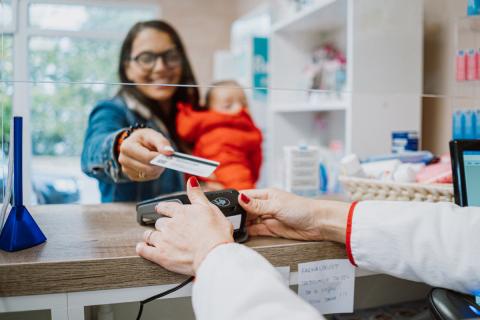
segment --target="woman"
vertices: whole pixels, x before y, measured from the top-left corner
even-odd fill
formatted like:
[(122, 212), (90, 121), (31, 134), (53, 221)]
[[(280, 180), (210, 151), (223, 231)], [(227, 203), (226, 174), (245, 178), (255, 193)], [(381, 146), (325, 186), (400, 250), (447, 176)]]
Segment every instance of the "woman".
[[(462, 208), (449, 203), (430, 203), (367, 201), (352, 204), (303, 198), (283, 191), (273, 189), (244, 191), (239, 197), (239, 203), (249, 214), (249, 235), (273, 236), (312, 241), (328, 240), (345, 243), (348, 257), (352, 263), (366, 269), (471, 294), (480, 294), (480, 261), (478, 246), (480, 242), (480, 208), (472, 207)], [(156, 231), (146, 231), (143, 242), (137, 245), (137, 254), (175, 272), (196, 276), (192, 293), (192, 302), (197, 319), (323, 319), (320, 314), (286, 287), (281, 276), (263, 257), (248, 247), (233, 243), (232, 226), (219, 210), (207, 200), (195, 178), (189, 178), (187, 189), (191, 205), (181, 205), (177, 203), (163, 203), (156, 208), (157, 212), (172, 218), (157, 220)]]
[(99, 180), (102, 202), (129, 201), (138, 201), (164, 194), (183, 190), (184, 184), (183, 175), (174, 171), (151, 165), (149, 161), (159, 154), (170, 155), (174, 149), (181, 150), (185, 147), (177, 136), (175, 124), (178, 103), (190, 105), (195, 109), (198, 105), (199, 95), (197, 87), (188, 87), (184, 85), (196, 85), (195, 78), (182, 42), (176, 31), (166, 22), (154, 20), (136, 23), (128, 33), (121, 48), (118, 72), (122, 85), (116, 96), (112, 99), (101, 101), (94, 107), (90, 115), (84, 143), (81, 161), (83, 172)]

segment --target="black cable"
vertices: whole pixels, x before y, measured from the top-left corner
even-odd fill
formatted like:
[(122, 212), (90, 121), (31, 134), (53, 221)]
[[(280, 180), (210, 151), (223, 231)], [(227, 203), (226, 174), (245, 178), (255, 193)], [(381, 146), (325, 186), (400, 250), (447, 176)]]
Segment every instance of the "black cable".
[(192, 276), (188, 278), (188, 279), (181, 283), (177, 286), (155, 295), (142, 301), (140, 301), (140, 306), (138, 314), (136, 320), (140, 320), (143, 312), (143, 308), (144, 304), (148, 303), (159, 298), (163, 297), (180, 289), (189, 283), (193, 281), (194, 277), (195, 276)]

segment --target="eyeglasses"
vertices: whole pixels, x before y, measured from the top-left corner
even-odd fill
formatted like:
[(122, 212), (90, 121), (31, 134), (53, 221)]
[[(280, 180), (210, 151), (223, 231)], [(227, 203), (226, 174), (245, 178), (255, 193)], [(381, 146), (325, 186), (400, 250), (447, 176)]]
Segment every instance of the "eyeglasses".
[(131, 59), (132, 60), (139, 64), (141, 68), (147, 71), (151, 71), (154, 67), (158, 58), (162, 58), (162, 63), (168, 68), (174, 68), (180, 66), (182, 62), (182, 57), (179, 51), (175, 48), (168, 50), (163, 52), (157, 53), (147, 51), (139, 54)]

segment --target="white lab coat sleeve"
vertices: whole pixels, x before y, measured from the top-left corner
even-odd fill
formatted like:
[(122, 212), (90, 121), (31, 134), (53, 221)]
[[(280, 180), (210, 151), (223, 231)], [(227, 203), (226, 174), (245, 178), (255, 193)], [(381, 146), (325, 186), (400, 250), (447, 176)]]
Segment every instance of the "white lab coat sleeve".
[(225, 244), (217, 247), (210, 252), (201, 264), (197, 272), (193, 286), (192, 299), (193, 309), (198, 320), (236, 320), (289, 319), (303, 320), (324, 319), (313, 307), (304, 301), (288, 287), (278, 271), (262, 256), (248, 247), (238, 244)]
[(392, 275), (401, 278), (428, 283), (433, 286), (447, 288), (466, 293), (480, 294), (480, 208), (470, 207), (463, 208), (450, 203), (400, 202), (366, 201), (358, 203), (352, 212), (350, 240), (351, 251), (354, 261), (359, 267)]

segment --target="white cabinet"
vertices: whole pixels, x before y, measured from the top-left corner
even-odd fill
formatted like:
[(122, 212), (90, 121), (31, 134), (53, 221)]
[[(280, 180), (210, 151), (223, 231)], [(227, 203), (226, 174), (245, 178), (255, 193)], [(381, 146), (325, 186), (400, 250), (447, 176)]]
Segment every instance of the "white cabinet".
[[(390, 152), (391, 132), (397, 130), (414, 130), (420, 132), (421, 124), (421, 98), (423, 78), (423, 0), (318, 0), (303, 9), (273, 23), (270, 38), (270, 85), (267, 139), (267, 165), (269, 169), (269, 184), (278, 186), (282, 171), (283, 146), (304, 143), (327, 146), (331, 140), (342, 140), (346, 152), (355, 152), (361, 156)], [(303, 70), (308, 63), (313, 50), (326, 42), (333, 43), (347, 55), (347, 88), (341, 92), (316, 92), (314, 100), (306, 82)], [(272, 1), (273, 11), (277, 7), (278, 1)]]

